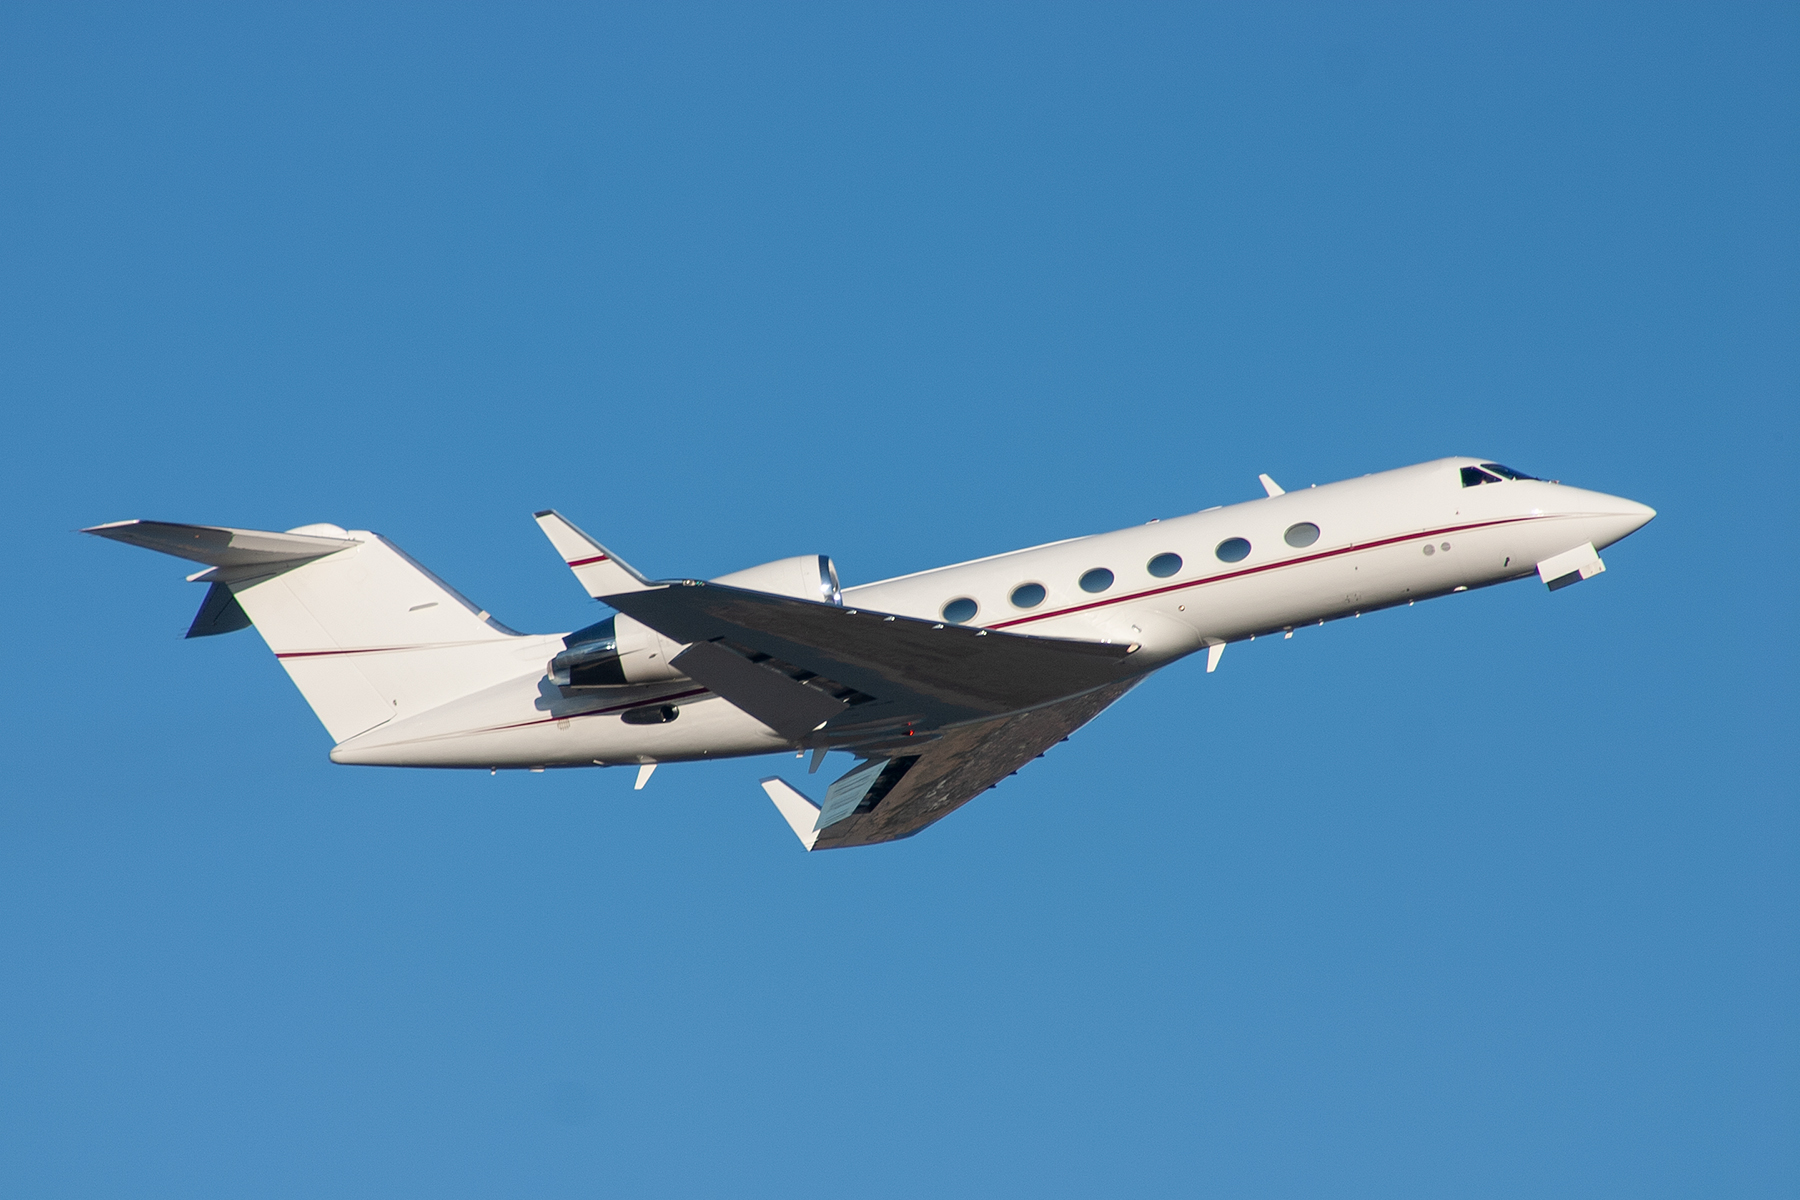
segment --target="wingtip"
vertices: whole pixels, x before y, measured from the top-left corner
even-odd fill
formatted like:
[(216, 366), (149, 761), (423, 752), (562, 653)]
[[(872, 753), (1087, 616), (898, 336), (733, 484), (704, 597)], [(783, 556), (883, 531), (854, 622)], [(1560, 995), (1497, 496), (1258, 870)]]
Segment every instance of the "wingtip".
[(763, 789), (803, 846), (809, 852), (813, 849), (818, 837), (818, 831), (813, 827), (819, 812), (818, 806), (779, 776), (769, 776), (759, 781)]
[(545, 509), (533, 513), (535, 519), (540, 519), (551, 516), (557, 515), (555, 509)]

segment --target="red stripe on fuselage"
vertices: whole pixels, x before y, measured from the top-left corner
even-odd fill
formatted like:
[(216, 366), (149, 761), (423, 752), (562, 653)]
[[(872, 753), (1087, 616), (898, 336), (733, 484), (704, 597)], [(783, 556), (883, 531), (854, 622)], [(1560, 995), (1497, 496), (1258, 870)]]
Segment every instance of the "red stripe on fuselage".
[(1469, 530), (1542, 519), (1544, 516), (1526, 516), (1465, 524), (1426, 530), (1360, 544), (1355, 543), (1331, 550), (1223, 573), (1207, 577), (1145, 590), (1131, 594), (988, 624), (986, 628), (1001, 629), (1137, 600), (1277, 569), (1315, 562), (1351, 553), (1418, 539), (1425, 539)]
[(491, 640), (444, 642), (381, 647), (346, 648), (323, 650), (276, 652), (275, 656), (279, 659), (302, 658), (389, 653), (431, 651), (494, 644)]
[(377, 647), (294, 652), (276, 652), (277, 659), (302, 658), (380, 653), (437, 648), (431, 646), (400, 646), (396, 647)]

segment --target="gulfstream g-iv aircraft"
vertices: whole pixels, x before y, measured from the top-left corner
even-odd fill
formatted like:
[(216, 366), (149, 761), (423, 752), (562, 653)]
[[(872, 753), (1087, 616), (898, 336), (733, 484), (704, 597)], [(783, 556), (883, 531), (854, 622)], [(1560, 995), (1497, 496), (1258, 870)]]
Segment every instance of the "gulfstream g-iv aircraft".
[(814, 772), (829, 750), (852, 751), (861, 762), (827, 788), (821, 804), (776, 776), (761, 785), (808, 850), (867, 845), (912, 836), (1040, 756), (1161, 667), (1202, 650), (1210, 673), (1229, 643), (1534, 575), (1554, 591), (1604, 571), (1598, 551), (1645, 525), (1655, 511), (1630, 500), (1534, 478), (1491, 461), (1450, 458), (1289, 493), (1260, 475), (1266, 497), (1100, 535), (1082, 537), (846, 588), (826, 555), (796, 556), (709, 580), (649, 580), (553, 510), (535, 514), (544, 533), (586, 591), (616, 614), (568, 634), (524, 635), (503, 626), (380, 535), (316, 523), (282, 533), (132, 520), (83, 531), (206, 564), (188, 579), (211, 584), (188, 637), (256, 627), (332, 737), (335, 763), (495, 770), (635, 764), (640, 788), (658, 763), (809, 751)]

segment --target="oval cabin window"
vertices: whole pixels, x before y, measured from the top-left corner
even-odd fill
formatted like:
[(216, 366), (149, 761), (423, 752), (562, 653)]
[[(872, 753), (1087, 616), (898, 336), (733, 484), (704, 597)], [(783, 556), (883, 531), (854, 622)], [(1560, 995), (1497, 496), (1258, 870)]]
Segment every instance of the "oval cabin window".
[(1318, 526), (1308, 521), (1291, 525), (1284, 534), (1284, 539), (1289, 546), (1296, 548), (1302, 548), (1310, 546), (1316, 542), (1320, 536), (1320, 530)]
[(965, 623), (974, 617), (978, 611), (977, 602), (970, 598), (964, 597), (951, 600), (942, 608), (942, 615), (945, 621), (952, 623)]
[(1111, 587), (1114, 582), (1115, 576), (1111, 570), (1103, 568), (1097, 568), (1084, 573), (1079, 580), (1079, 585), (1083, 591), (1090, 593), (1100, 593)]
[(1251, 542), (1238, 536), (1219, 543), (1215, 551), (1217, 558), (1226, 563), (1236, 563), (1245, 559), (1251, 552)]
[(1011, 595), (1011, 603), (1017, 608), (1032, 608), (1042, 603), (1046, 597), (1046, 589), (1039, 583), (1027, 583), (1016, 588)]
[(1182, 567), (1183, 561), (1178, 554), (1170, 553), (1162, 553), (1152, 558), (1147, 565), (1148, 573), (1155, 577), (1165, 578), (1175, 575)]

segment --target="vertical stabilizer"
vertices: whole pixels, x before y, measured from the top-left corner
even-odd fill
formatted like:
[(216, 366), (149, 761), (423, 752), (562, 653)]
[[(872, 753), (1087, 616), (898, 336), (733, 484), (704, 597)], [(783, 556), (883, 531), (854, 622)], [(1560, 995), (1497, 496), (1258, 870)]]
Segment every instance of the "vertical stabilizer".
[(232, 584), (235, 597), (334, 738), (340, 742), (394, 717), (410, 716), (504, 680), (542, 668), (543, 652), (515, 658), (513, 642), (538, 640), (518, 638), (379, 535), (364, 532), (355, 548), (271, 576)]
[(412, 716), (487, 687), (541, 670), (561, 639), (519, 635), (501, 625), (377, 533), (311, 525), (290, 534), (149, 522), (123, 522), (86, 531), (211, 565), (191, 578), (213, 586), (189, 636), (229, 631), (245, 616), (257, 629), (335, 741), (340, 742), (394, 718)]

